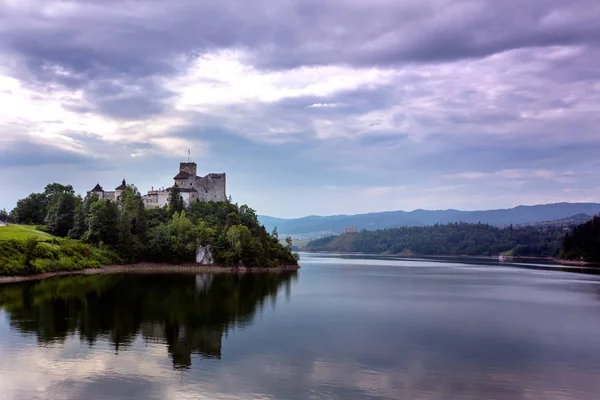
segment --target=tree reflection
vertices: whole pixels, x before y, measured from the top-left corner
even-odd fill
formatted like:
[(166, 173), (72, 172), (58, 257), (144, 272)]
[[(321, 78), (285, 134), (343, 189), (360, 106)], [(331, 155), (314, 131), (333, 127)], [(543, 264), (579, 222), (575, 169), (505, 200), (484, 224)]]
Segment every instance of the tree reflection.
[(108, 340), (114, 346), (116, 351), (131, 344), (139, 334), (148, 342), (166, 343), (176, 369), (190, 367), (192, 354), (199, 354), (205, 357), (220, 358), (222, 336), (233, 326), (251, 324), (256, 313), (268, 300), (274, 305), (280, 288), (284, 286), (288, 295), (296, 273), (277, 274), (265, 273), (236, 275), (136, 274), (77, 276), (11, 285), (0, 286), (0, 308), (5, 310), (12, 327), (23, 332), (36, 335), (40, 344), (46, 344), (64, 341), (68, 336), (77, 335), (91, 346), (100, 338)]

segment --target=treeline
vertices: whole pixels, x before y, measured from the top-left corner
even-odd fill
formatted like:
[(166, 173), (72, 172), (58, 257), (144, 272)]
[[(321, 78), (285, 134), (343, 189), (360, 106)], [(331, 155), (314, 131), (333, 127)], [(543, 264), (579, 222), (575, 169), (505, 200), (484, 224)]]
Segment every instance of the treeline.
[(600, 216), (595, 216), (593, 219), (574, 228), (572, 232), (566, 236), (560, 255), (561, 258), (569, 260), (575, 260), (591, 262), (600, 262)]
[(556, 227), (515, 227), (499, 228), (484, 224), (453, 223), (449, 224), (420, 227), (408, 227), (351, 233), (314, 240), (308, 243), (305, 250), (310, 251), (358, 252), (365, 253), (403, 253), (429, 255), (483, 255), (488, 256), (502, 254), (507, 254), (515, 256), (555, 256), (559, 253), (565, 233), (564, 228)]
[(242, 265), (249, 267), (265, 267), (297, 264), (297, 256), (291, 252), (291, 246), (282, 246), (276, 236), (270, 235), (258, 221), (255, 211), (246, 205), (239, 206), (230, 202), (195, 202), (186, 208), (177, 187), (171, 191), (168, 207), (146, 209), (139, 191), (132, 184), (127, 187), (116, 202), (100, 198), (91, 191), (83, 198), (75, 194), (72, 186), (54, 183), (46, 186), (44, 193), (34, 193), (19, 201), (8, 217), (10, 221), (19, 224), (32, 224), (54, 235), (100, 248), (112, 250), (126, 263), (142, 261), (158, 261), (182, 263), (195, 261), (196, 250), (200, 244), (210, 249), (215, 263), (229, 266)]

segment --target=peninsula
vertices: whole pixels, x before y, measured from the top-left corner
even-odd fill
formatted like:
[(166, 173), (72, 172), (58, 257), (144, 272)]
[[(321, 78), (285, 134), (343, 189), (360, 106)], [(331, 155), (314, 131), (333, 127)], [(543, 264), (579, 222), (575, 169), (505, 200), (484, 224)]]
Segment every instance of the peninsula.
[(113, 272), (131, 268), (156, 270), (174, 267), (197, 271), (263, 271), (298, 270), (298, 255), (291, 252), (291, 244), (286, 246), (280, 243), (276, 230), (271, 234), (259, 223), (255, 211), (248, 206), (235, 204), (226, 195), (225, 174), (209, 174), (203, 177), (196, 176), (196, 163), (181, 163), (172, 187), (151, 190), (143, 196), (135, 186), (124, 182), (113, 191), (107, 192), (98, 184), (83, 196), (77, 195), (72, 186), (55, 183), (47, 185), (42, 193), (33, 193), (19, 201), (0, 227), (0, 276), (45, 276), (56, 273), (76, 273)]

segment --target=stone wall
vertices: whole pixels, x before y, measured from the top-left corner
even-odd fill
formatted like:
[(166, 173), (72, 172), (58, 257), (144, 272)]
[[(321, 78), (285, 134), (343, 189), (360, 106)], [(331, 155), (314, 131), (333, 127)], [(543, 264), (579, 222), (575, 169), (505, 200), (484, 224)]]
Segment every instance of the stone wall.
[(198, 199), (201, 201), (227, 201), (226, 192), (226, 174), (217, 174), (211, 173), (204, 177), (196, 177), (195, 187), (198, 192)]
[[(196, 163), (189, 163), (180, 163), (180, 171), (186, 172), (189, 176), (182, 176), (174, 180), (174, 184), (180, 188), (182, 197), (186, 206), (196, 201), (227, 201), (226, 186), (226, 173), (211, 173), (203, 177), (197, 176), (197, 168)], [(154, 188), (142, 197), (146, 208), (163, 207), (168, 204), (169, 196), (169, 190), (163, 188), (156, 191)], [(99, 197), (115, 201), (120, 197), (121, 191), (114, 191), (112, 192), (98, 192)]]
[(143, 199), (145, 207), (148, 208), (163, 207), (168, 204), (169, 191), (164, 190), (155, 190), (147, 192), (149, 193), (143, 196)]

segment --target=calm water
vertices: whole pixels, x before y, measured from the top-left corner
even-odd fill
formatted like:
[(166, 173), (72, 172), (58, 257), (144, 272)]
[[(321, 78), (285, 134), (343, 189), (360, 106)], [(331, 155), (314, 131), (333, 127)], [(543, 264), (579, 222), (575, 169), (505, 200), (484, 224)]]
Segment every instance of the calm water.
[(116, 398), (171, 399), (598, 399), (600, 395), (600, 276), (482, 264), (304, 255), (300, 273), (291, 275), (198, 276), (192, 275), (117, 275), (62, 278), (27, 284), (0, 286), (0, 399), (112, 399)]

